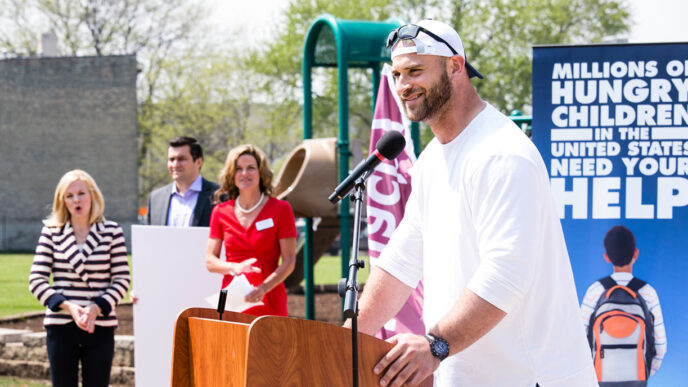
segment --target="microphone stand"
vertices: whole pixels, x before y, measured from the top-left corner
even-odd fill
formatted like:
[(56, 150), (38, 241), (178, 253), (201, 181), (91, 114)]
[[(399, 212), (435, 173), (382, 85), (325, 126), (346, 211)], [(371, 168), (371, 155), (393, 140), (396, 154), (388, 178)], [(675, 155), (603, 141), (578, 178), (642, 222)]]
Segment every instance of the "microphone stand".
[(351, 200), (355, 201), (355, 209), (352, 248), (352, 257), (349, 263), (349, 273), (348, 278), (341, 278), (338, 284), (338, 289), (340, 297), (344, 298), (343, 313), (345, 318), (351, 318), (352, 322), (351, 326), (352, 338), (353, 386), (358, 387), (358, 329), (357, 325), (358, 307), (357, 301), (359, 288), (358, 285), (358, 270), (365, 267), (365, 261), (358, 260), (359, 241), (360, 231), (362, 202), (365, 195), (365, 180), (371, 172), (364, 174), (355, 181), (354, 191), (351, 195)]

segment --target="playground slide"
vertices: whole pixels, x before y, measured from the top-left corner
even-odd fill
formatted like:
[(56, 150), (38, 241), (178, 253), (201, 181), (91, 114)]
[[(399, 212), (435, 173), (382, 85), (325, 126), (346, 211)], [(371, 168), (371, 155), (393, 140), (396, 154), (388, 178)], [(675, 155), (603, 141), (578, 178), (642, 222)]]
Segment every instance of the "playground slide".
[[(338, 207), (334, 205), (327, 199), (337, 185), (336, 138), (307, 139), (291, 152), (276, 179), (274, 190), (275, 197), (289, 202), (296, 217), (320, 218), (319, 222), (315, 221), (313, 236), (313, 257), (314, 263), (323, 255), (339, 233)], [(298, 286), (303, 278), (304, 272), (303, 263), (304, 257), (303, 242), (297, 248), (296, 264), (294, 271), (285, 281), (287, 288)]]

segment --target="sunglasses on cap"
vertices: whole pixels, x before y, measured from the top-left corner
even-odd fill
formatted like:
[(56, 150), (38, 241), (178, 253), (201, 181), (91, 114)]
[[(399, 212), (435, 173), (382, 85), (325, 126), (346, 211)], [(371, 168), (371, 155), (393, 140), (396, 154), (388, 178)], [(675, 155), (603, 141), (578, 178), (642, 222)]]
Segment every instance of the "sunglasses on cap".
[(443, 39), (437, 35), (426, 29), (421, 26), (416, 25), (412, 24), (406, 24), (406, 25), (399, 27), (391, 32), (388, 36), (387, 41), (387, 48), (393, 47), (396, 42), (401, 39), (413, 39), (417, 37), (419, 32), (423, 32), (435, 40), (444, 44), (449, 48), (454, 55), (458, 55), (455, 49), (447, 42)]

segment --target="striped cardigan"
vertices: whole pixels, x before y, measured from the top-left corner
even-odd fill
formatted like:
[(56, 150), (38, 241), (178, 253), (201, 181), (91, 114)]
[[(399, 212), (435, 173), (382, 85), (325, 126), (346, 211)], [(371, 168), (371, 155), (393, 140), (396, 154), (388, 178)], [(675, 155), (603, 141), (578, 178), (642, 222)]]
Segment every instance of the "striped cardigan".
[[(44, 326), (65, 324), (74, 321), (68, 311), (60, 309), (60, 305), (63, 301), (68, 300), (81, 306), (87, 306), (94, 302), (101, 308), (101, 314), (97, 316), (95, 325), (114, 328), (118, 325), (114, 307), (122, 300), (129, 288), (130, 276), (126, 247), (122, 229), (116, 222), (104, 221), (92, 225), (82, 250), (79, 251), (71, 224), (67, 223), (64, 227), (43, 227), (29, 275), (29, 289), (40, 302), (47, 307)], [(53, 278), (53, 283), (48, 282), (51, 274)]]

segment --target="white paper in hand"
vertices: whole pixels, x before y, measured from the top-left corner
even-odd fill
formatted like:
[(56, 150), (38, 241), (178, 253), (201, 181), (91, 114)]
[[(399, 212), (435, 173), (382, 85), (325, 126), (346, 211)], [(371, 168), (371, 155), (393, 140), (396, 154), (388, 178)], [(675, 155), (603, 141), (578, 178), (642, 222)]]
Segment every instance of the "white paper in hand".
[[(244, 274), (236, 276), (228, 286), (223, 289), (227, 289), (227, 296), (225, 306), (225, 310), (236, 312), (242, 312), (249, 308), (254, 306), (263, 305), (263, 302), (250, 303), (245, 301), (245, 296), (256, 288), (250, 284)], [(214, 308), (216, 308), (219, 301), (219, 292), (217, 292), (204, 299)]]

